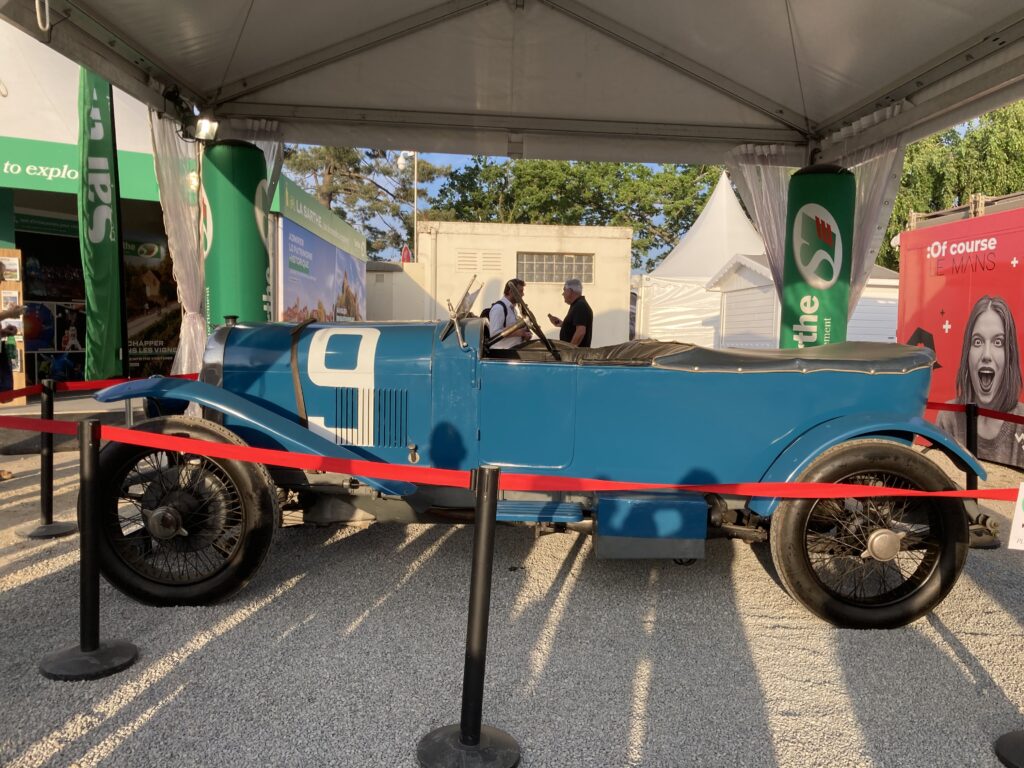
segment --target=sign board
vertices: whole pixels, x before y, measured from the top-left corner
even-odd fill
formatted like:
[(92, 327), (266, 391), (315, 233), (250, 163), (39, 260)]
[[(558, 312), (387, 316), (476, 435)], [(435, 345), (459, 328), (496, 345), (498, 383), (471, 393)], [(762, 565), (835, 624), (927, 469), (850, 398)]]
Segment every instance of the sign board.
[[(935, 350), (938, 365), (933, 372), (930, 400), (945, 402), (976, 402), (979, 407), (1023, 416), (1021, 347), (1024, 319), (1024, 208), (901, 233), (901, 254), (898, 338), (900, 342), (928, 346)], [(1024, 468), (1024, 425), (981, 417), (978, 426), (978, 455), (981, 459)], [(944, 412), (930, 416), (961, 443), (965, 442), (964, 414)]]

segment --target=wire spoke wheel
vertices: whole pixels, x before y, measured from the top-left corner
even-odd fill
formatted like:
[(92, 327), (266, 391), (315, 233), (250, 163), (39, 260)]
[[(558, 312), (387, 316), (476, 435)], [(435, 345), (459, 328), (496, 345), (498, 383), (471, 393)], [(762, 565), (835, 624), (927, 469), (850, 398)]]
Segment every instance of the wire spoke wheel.
[[(240, 547), (244, 532), (244, 517), (240, 491), (226, 471), (213, 460), (192, 454), (154, 452), (145, 455), (129, 469), (121, 483), (117, 516), (107, 518), (112, 545), (125, 562), (143, 577), (165, 584), (194, 584), (210, 577), (228, 564)], [(155, 515), (166, 515), (169, 522), (178, 523), (174, 531), (151, 521)]]
[[(807, 553), (810, 567), (824, 589), (839, 599), (866, 606), (882, 605), (903, 599), (926, 583), (937, 564), (941, 544), (934, 531), (940, 523), (932, 518), (940, 512), (919, 498), (899, 497), (878, 497), (863, 499), (829, 499), (816, 501), (808, 518), (805, 530)], [(836, 480), (835, 482), (905, 489), (913, 487), (908, 479), (890, 472), (863, 472)], [(881, 531), (893, 532), (900, 548), (884, 560), (870, 554), (869, 538)]]
[[(210, 603), (225, 598), (242, 587), (264, 558), (278, 514), (276, 498), (269, 476), (262, 466), (231, 460), (216, 459), (196, 453), (175, 452), (111, 442), (100, 452), (101, 475), (108, 481), (103, 493), (99, 542), (100, 567), (107, 579), (122, 591), (144, 602), (161, 605)], [(233, 433), (211, 422), (182, 417), (167, 417), (141, 423), (138, 430), (243, 445)]]
[[(772, 518), (770, 538), (773, 560), (787, 591), (812, 612), (838, 626), (861, 628), (899, 627), (931, 611), (946, 596), (960, 574), (968, 551), (967, 517), (963, 503), (954, 499), (891, 496), (887, 497), (789, 500), (782, 502)], [(899, 489), (942, 490), (956, 487), (935, 464), (910, 448), (891, 441), (866, 439), (847, 442), (827, 450), (811, 463), (799, 479), (806, 482), (842, 483)]]

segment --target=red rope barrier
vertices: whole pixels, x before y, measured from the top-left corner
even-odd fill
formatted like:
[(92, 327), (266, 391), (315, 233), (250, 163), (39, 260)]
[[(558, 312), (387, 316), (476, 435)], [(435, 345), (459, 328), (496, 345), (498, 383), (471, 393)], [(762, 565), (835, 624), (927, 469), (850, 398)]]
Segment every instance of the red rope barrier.
[[(136, 378), (117, 378), (113, 379), (67, 382), (54, 382), (55, 391), (84, 391), (97, 390), (127, 382), (145, 380)], [(43, 388), (41, 384), (37, 384), (15, 390), (9, 390), (5, 392), (0, 392), (0, 403), (7, 402), (18, 398), (40, 394)], [(196, 372), (188, 374), (174, 374), (167, 377), (194, 380), (199, 376)]]
[[(1018, 493), (1016, 488), (994, 488), (974, 490), (926, 491), (867, 486), (853, 484), (799, 483), (662, 484), (509, 473), (503, 473), (499, 487), (508, 490), (567, 491), (608, 491), (675, 490), (752, 497), (789, 498), (941, 497), (1015, 501)], [(299, 469), (316, 470), (387, 480), (465, 488), (470, 488), (470, 471), (406, 466), (363, 460), (352, 460), (301, 453), (236, 445), (148, 432), (111, 426), (101, 426), (101, 438), (155, 449), (197, 454), (217, 458), (252, 462)], [(0, 416), (0, 427), (74, 435), (78, 424), (71, 422)]]
[[(1024, 425), (1024, 416), (1013, 414), (1007, 412), (978, 407), (977, 411), (978, 415), (1018, 424)], [(944, 403), (928, 401), (926, 407), (933, 410), (955, 412), (966, 412), (966, 405), (958, 403)]]

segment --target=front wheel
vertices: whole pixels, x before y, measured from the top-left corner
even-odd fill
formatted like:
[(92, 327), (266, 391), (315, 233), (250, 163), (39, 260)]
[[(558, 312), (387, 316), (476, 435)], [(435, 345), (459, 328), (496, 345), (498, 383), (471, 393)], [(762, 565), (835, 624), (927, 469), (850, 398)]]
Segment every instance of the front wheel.
[[(900, 627), (928, 613), (943, 600), (955, 583), (965, 563), (969, 546), (968, 519), (963, 503), (956, 499), (917, 497), (878, 497), (870, 498), (784, 500), (771, 518), (770, 541), (773, 562), (787, 591), (814, 614), (839, 627), (875, 629)], [(932, 462), (906, 446), (888, 440), (864, 439), (840, 444), (823, 453), (800, 475), (800, 482), (847, 483), (931, 491), (955, 489), (953, 482)]]
[[(263, 561), (269, 548), (277, 515), (277, 501), (269, 475), (262, 465), (118, 443), (108, 443), (99, 454), (99, 476), (104, 480), (98, 501), (100, 528), (97, 546), (101, 573), (119, 590), (141, 602), (154, 605), (204, 605), (224, 599), (241, 589)], [(220, 426), (203, 420), (175, 416), (144, 421), (136, 427), (138, 431), (244, 445), (237, 436)]]

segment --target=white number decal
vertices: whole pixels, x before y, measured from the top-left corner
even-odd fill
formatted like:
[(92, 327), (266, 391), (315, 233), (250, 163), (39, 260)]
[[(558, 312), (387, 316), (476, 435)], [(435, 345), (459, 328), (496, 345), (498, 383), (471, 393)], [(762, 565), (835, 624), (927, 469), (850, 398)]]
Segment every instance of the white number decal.
[[(357, 329), (329, 328), (317, 331), (312, 338), (308, 356), (308, 375), (316, 386), (334, 389), (342, 387), (357, 389), (359, 403), (355, 425), (348, 427), (328, 427), (324, 418), (311, 416), (308, 421), (312, 431), (341, 444), (364, 446), (374, 446), (375, 381), (374, 372), (376, 351), (380, 333), (378, 329)], [(335, 336), (355, 336), (360, 338), (355, 369), (327, 368), (327, 351), (329, 340)]]

